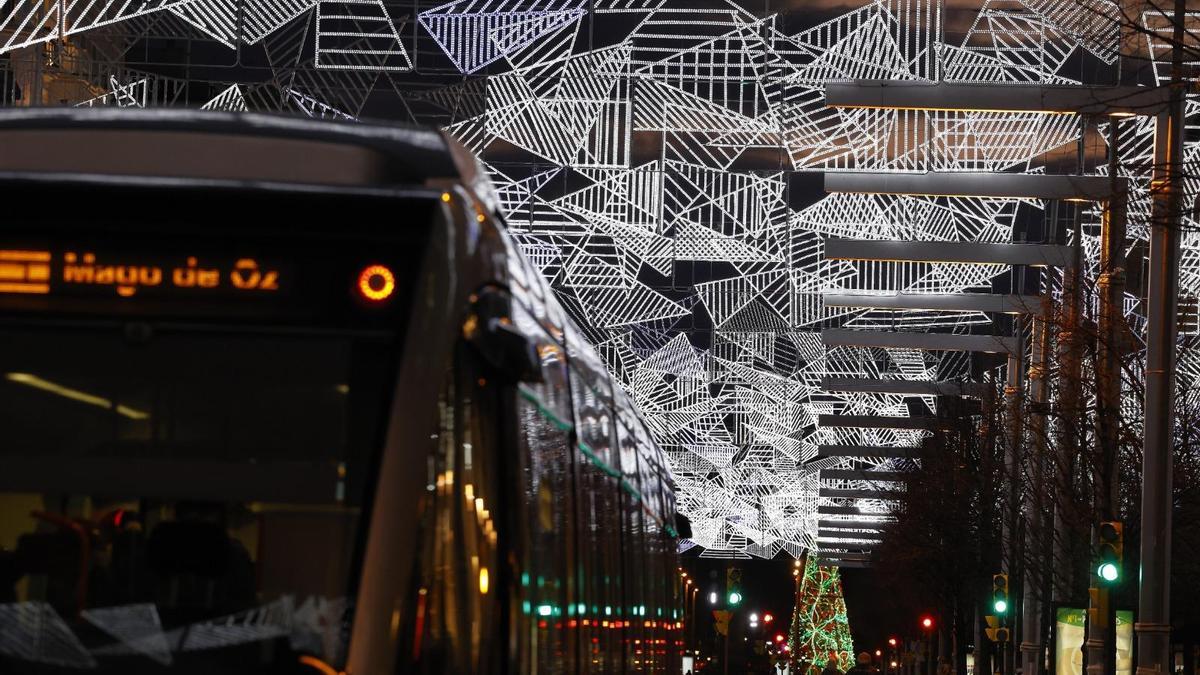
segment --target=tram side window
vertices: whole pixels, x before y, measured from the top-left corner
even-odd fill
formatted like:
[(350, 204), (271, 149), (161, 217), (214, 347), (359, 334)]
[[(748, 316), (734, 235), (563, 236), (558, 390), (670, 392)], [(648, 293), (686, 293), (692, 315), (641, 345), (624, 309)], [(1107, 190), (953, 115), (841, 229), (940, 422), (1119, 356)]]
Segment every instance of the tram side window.
[(576, 405), (577, 433), (580, 444), (577, 477), (580, 527), (578, 544), (582, 582), (580, 602), (581, 673), (619, 672), (622, 668), (620, 632), (612, 628), (617, 619), (613, 613), (621, 608), (620, 585), (620, 534), (619, 483), (610, 474), (616, 464), (613, 439), (615, 428), (607, 379), (600, 379), (597, 373), (584, 373), (572, 369), (573, 399)]
[(497, 553), (499, 533), (505, 514), (500, 489), (502, 478), (497, 438), (500, 424), (497, 392), (479, 373), (475, 358), (460, 344), (452, 370), (446, 376), (439, 402), (439, 421), (427, 461), (427, 490), (420, 502), (420, 531), (417, 550), (418, 559), (402, 634), (401, 672), (488, 674), (502, 659), (508, 644), (499, 633), (498, 596), (505, 592), (500, 566), (505, 563)]
[(573, 416), (564, 353), (559, 345), (547, 343), (540, 349), (545, 382), (534, 384), (522, 383), (518, 400), (517, 456), (521, 467), (518, 500), (525, 506), (516, 527), (522, 529), (517, 602), (523, 642), (529, 660), (520, 672), (576, 673), (579, 604), (575, 573), (577, 565), (575, 550), (574, 450), (570, 434)]
[(623, 569), (622, 580), (623, 604), (622, 609), (625, 631), (625, 666), (627, 671), (645, 671), (646, 653), (645, 634), (642, 615), (648, 602), (645, 590), (645, 543), (641, 507), (634, 493), (637, 488), (637, 448), (635, 439), (626, 419), (619, 414), (616, 425), (622, 483), (621, 498), (623, 516), (622, 531)]

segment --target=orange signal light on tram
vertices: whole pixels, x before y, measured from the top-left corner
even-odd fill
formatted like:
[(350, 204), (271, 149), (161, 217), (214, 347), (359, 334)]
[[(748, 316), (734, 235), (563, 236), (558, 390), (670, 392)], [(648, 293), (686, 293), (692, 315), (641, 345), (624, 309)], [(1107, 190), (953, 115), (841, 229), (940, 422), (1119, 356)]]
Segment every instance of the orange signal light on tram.
[(358, 278), (358, 291), (367, 300), (378, 302), (388, 299), (395, 291), (395, 277), (392, 271), (384, 265), (374, 264), (363, 269)]

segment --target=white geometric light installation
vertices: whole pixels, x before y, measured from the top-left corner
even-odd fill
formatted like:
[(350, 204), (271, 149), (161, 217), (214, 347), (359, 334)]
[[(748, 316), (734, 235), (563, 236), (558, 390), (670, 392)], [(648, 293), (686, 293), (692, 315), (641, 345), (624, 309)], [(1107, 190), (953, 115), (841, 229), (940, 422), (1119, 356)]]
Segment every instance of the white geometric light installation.
[[(45, 3), (21, 0), (0, 7), (0, 53), (135, 16), (168, 11), (186, 28), (231, 47), (257, 45), (271, 65), (269, 82), (222, 83), (208, 108), (281, 108), (316, 117), (363, 117), (370, 97), (391, 100), (398, 116), (441, 124), (486, 162), (514, 236), (638, 404), (672, 463), (681, 511), (692, 520), (694, 544), (713, 556), (793, 556), (816, 546), (818, 506), (847, 503), (818, 495), (820, 488), (866, 488), (865, 481), (819, 479), (819, 469), (898, 469), (914, 466), (905, 458), (816, 457), (818, 445), (915, 446), (928, 431), (816, 426), (819, 414), (909, 416), (910, 395), (821, 391), (824, 376), (943, 381), (963, 377), (969, 364), (964, 353), (824, 346), (820, 328), (959, 331), (991, 320), (983, 313), (824, 306), (821, 294), (835, 292), (957, 293), (990, 290), (997, 267), (961, 264), (827, 260), (822, 249), (826, 238), (1009, 242), (1020, 209), (1042, 209), (1036, 200), (819, 194), (820, 171), (1042, 171), (1052, 150), (1073, 151), (1082, 126), (1077, 116), (831, 108), (824, 105), (826, 83), (851, 80), (951, 81), (981, 83), (1076, 83), (1068, 69), (1081, 51), (1102, 62), (1113, 61), (1117, 38), (1107, 0), (982, 0), (957, 39), (945, 40), (947, 20), (937, 0), (876, 0), (812, 26), (794, 28), (798, 14), (758, 14), (735, 2), (684, 0), (457, 0), (445, 3), (392, 4), (381, 0), (185, 0), (127, 7), (66, 4), (66, 22), (33, 10)], [(1152, 136), (1146, 122), (1121, 121), (1122, 158), (1149, 158)], [(1200, 296), (1200, 235), (1185, 234), (1183, 290)], [(1138, 175), (1130, 211), (1130, 236), (1144, 238), (1148, 176)], [(120, 104), (134, 77), (114, 83), (98, 103)], [(886, 513), (883, 500), (858, 500), (862, 513)], [(1095, 260), (1095, 239), (1085, 236), (1085, 253)], [(1152, 40), (1151, 56), (1166, 57)]]

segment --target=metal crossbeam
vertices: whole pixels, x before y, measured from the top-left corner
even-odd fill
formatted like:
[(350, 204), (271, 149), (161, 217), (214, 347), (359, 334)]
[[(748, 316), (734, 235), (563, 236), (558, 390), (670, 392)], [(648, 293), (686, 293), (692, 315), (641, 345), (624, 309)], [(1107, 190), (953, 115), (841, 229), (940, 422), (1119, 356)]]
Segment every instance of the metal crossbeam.
[(892, 482), (903, 481), (912, 477), (910, 473), (899, 471), (880, 471), (874, 470), (868, 471), (852, 469), (822, 469), (820, 473), (821, 480), (847, 480), (877, 482)]
[(840, 546), (846, 548), (856, 548), (860, 546), (866, 547), (883, 542), (877, 534), (867, 533), (856, 533), (833, 530), (818, 530), (817, 541), (818, 545)]
[(826, 498), (849, 499), (892, 500), (898, 499), (899, 495), (892, 491), (855, 488), (844, 489), (840, 488), (829, 488), (821, 487), (818, 496)]
[(981, 383), (950, 381), (920, 381), (893, 379), (881, 379), (829, 376), (825, 376), (821, 383), (822, 390), (831, 392), (892, 394), (923, 396), (965, 396), (981, 398), (986, 394), (987, 386)]
[(900, 261), (938, 263), (953, 263), (1066, 267), (1074, 260), (1074, 248), (1070, 246), (1045, 244), (1023, 244), (983, 242), (858, 240), (854, 239), (826, 239), (824, 243), (824, 254), (827, 259), (847, 260)]
[(912, 458), (919, 457), (920, 448), (913, 448), (881, 446), (849, 445), (845, 446), (839, 445), (819, 445), (817, 453), (817, 458), (828, 457), (884, 458)]
[(976, 293), (826, 293), (821, 296), (826, 307), (863, 307), (881, 309), (947, 311), (980, 312), (1014, 314), (1026, 314), (1040, 311), (1041, 300), (1038, 296)]
[(1122, 177), (1114, 181), (1107, 176), (1048, 175), (989, 172), (936, 172), (914, 173), (852, 172), (826, 172), (825, 177), (825, 191), (834, 193), (878, 194), (956, 197), (1049, 199), (1088, 201), (1105, 201), (1114, 195), (1125, 192), (1127, 179)]
[(826, 87), (826, 105), (830, 107), (906, 109), (972, 112), (1025, 112), (1055, 114), (1118, 115), (1154, 115), (1164, 109), (1169, 95), (1166, 88), (1119, 86), (1108, 87), (1005, 83), (1004, 87), (991, 84), (958, 84), (952, 83), (924, 84), (897, 82), (856, 82), (852, 83), (829, 83)]
[(823, 343), (828, 346), (864, 347), (911, 349), (935, 351), (963, 351), (987, 353), (1017, 353), (1018, 343), (1014, 338), (1002, 336), (970, 335), (961, 335), (938, 333), (891, 331), (863, 331), (843, 329), (824, 329), (821, 334)]
[(821, 559), (818, 564), (826, 566), (851, 569), (867, 569), (871, 567), (869, 561), (861, 560), (825, 559)]
[(873, 520), (851, 520), (847, 519), (843, 520), (819, 519), (817, 524), (819, 528), (848, 528), (864, 530), (878, 530), (879, 527), (890, 524), (893, 521)]
[(870, 514), (864, 514), (859, 507), (843, 506), (821, 505), (817, 507), (817, 515), (838, 515), (855, 516), (872, 515)]
[(875, 529), (851, 528), (824, 527), (818, 526), (818, 536), (855, 539), (876, 540), (882, 535), (882, 531)]
[(872, 559), (870, 552), (832, 551), (816, 551), (817, 557), (820, 557), (822, 562), (827, 561), (868, 562)]
[(906, 417), (879, 415), (854, 415), (820, 414), (818, 418), (818, 427), (825, 427), (922, 430), (951, 430), (956, 428), (956, 421), (929, 416), (918, 416)]

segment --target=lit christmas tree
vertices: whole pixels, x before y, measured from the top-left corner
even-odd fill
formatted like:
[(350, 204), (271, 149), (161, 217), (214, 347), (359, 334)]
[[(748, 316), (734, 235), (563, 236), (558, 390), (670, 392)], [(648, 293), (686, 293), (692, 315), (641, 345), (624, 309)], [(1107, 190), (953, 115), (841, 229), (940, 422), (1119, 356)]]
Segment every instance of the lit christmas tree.
[(838, 669), (844, 672), (853, 665), (853, 646), (838, 567), (818, 565), (814, 556), (806, 556), (798, 569), (795, 606), (789, 632), (788, 645), (794, 664), (792, 672), (803, 674), (797, 665), (820, 671), (829, 661), (832, 655), (836, 654)]

